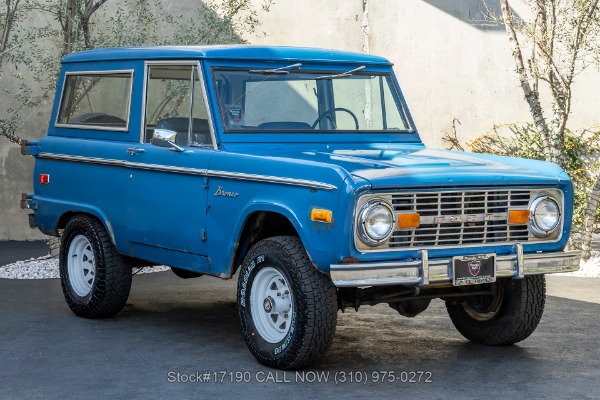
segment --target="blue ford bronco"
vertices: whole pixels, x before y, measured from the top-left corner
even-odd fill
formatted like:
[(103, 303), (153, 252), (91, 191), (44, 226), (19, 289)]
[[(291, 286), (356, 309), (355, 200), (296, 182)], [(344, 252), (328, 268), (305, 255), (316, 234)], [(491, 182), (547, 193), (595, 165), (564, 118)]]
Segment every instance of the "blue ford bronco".
[(283, 369), (303, 368), (323, 357), (334, 339), (338, 310), (386, 302), (403, 316), (412, 317), (426, 310), (432, 299), (443, 299), (455, 328), (470, 341), (488, 345), (510, 345), (530, 336), (541, 319), (545, 301), (545, 274), (578, 270), (580, 253), (564, 250), (571, 229), (573, 190), (569, 176), (555, 164), (514, 158), (428, 149), (421, 141), (388, 59), (370, 55), (319, 49), (243, 46), (209, 46), (101, 49), (70, 54), (63, 61), (47, 135), (36, 142), (23, 143), (22, 153), (35, 156), (34, 194), (23, 194), (22, 207), (33, 211), (29, 222), (48, 235), (61, 235), (60, 262), (61, 283), (66, 301), (75, 314), (88, 318), (109, 317), (119, 312), (128, 301), (133, 267), (167, 265), (182, 279), (206, 275), (229, 279), (238, 273), (237, 307), (242, 333), (252, 354), (265, 365)]

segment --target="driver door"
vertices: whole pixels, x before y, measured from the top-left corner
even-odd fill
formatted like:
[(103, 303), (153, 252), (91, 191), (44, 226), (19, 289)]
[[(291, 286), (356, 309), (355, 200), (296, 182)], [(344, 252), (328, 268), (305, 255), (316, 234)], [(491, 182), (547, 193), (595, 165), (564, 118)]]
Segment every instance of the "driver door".
[(207, 251), (205, 230), (207, 197), (206, 184), (209, 161), (214, 151), (213, 141), (208, 122), (209, 115), (203, 94), (203, 86), (198, 63), (151, 64), (146, 65), (146, 91), (143, 142), (129, 149), (128, 160), (131, 166), (128, 208), (128, 224), (127, 228), (132, 256), (177, 267), (204, 272), (208, 269), (206, 259)]

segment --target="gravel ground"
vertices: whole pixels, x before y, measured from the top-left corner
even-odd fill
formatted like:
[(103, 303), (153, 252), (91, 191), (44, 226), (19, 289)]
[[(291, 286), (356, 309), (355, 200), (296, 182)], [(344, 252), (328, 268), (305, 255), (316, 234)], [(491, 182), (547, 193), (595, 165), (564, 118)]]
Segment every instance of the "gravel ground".
[[(0, 278), (11, 279), (38, 279), (59, 278), (58, 259), (49, 255), (43, 257), (20, 261), (0, 267)], [(600, 251), (592, 251), (592, 257), (586, 262), (581, 261), (580, 270), (576, 272), (563, 274), (554, 274), (560, 276), (597, 277), (600, 277)], [(157, 267), (143, 268), (138, 272), (140, 274), (165, 271), (170, 268), (162, 265)]]
[[(43, 257), (20, 261), (0, 267), (0, 278), (9, 279), (38, 279), (59, 278), (59, 267), (58, 258), (48, 255)], [(170, 267), (161, 266), (142, 268), (140, 271), (134, 270), (135, 274), (140, 274), (165, 271)]]

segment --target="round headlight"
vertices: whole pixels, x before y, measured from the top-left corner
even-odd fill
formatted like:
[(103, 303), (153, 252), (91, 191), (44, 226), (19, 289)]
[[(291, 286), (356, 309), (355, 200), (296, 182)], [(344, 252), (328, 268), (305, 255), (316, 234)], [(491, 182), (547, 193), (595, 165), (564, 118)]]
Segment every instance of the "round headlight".
[(375, 199), (370, 201), (363, 206), (359, 215), (358, 228), (359, 235), (362, 241), (370, 245), (375, 245), (387, 239), (392, 232), (394, 223), (394, 214), (391, 206), (381, 199)]
[(530, 222), (533, 233), (538, 236), (547, 236), (559, 226), (560, 218), (561, 217), (560, 208), (557, 201), (552, 197), (546, 194), (543, 194), (534, 199), (530, 206)]

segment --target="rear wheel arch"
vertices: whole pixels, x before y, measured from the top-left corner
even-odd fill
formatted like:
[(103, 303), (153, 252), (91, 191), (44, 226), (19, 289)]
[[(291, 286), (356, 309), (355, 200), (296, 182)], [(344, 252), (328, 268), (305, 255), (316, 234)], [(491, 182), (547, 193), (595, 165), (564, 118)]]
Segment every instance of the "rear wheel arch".
[(66, 226), (69, 221), (70, 220), (75, 216), (79, 214), (86, 215), (90, 215), (90, 214), (77, 211), (70, 211), (62, 214), (59, 218), (56, 226), (57, 230), (63, 230)]
[(70, 220), (74, 217), (80, 215), (87, 216), (96, 220), (103, 225), (109, 235), (111, 241), (113, 245), (116, 245), (116, 241), (115, 239), (114, 232), (110, 223), (105, 216), (100, 216), (90, 212), (82, 211), (69, 211), (64, 213), (58, 218), (56, 226), (56, 236), (59, 236), (58, 232), (61, 230), (64, 230)]

